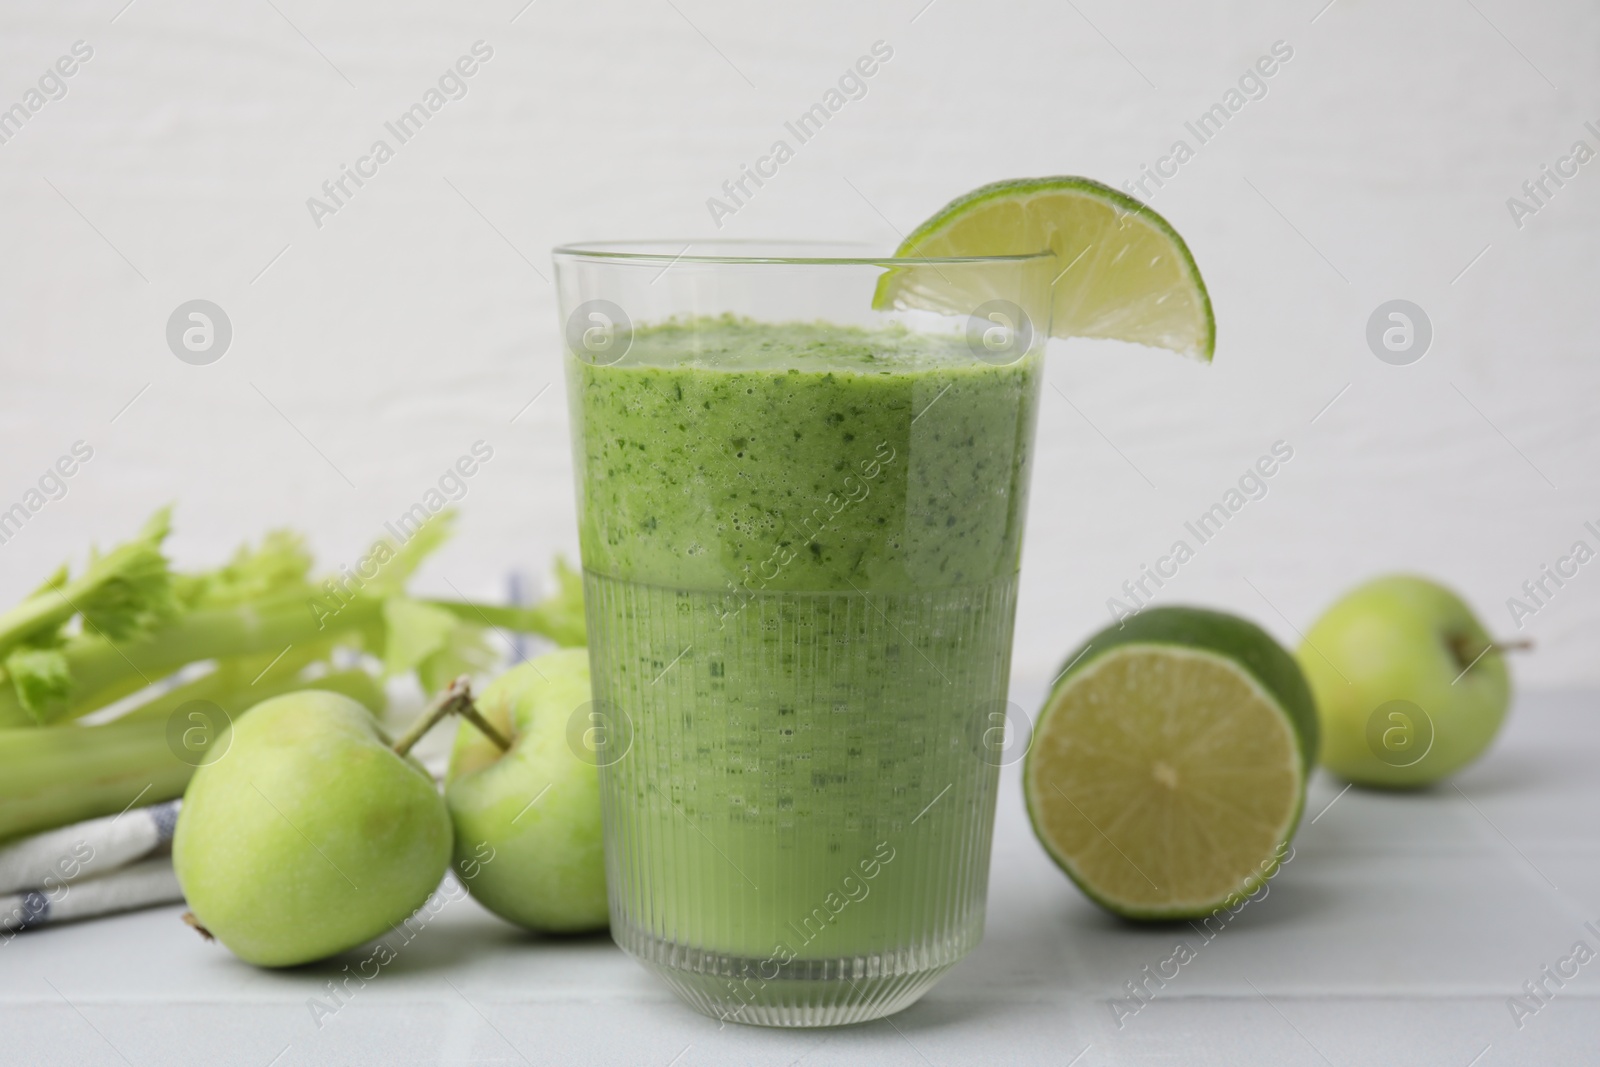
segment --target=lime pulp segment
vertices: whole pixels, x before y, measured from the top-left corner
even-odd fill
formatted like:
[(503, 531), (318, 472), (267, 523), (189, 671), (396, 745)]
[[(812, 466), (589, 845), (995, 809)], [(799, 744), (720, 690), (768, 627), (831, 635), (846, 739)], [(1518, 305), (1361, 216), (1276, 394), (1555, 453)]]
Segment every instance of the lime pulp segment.
[[(1186, 243), (1164, 218), (1143, 203), (1101, 183), (1079, 177), (1052, 177), (992, 183), (952, 201), (908, 236), (897, 251), (897, 258), (1022, 255), (1048, 250), (1055, 255), (1040, 268), (1052, 271), (1052, 336), (1106, 338), (1165, 348), (1209, 361), (1215, 345), (1215, 322), (1208, 293)], [(941, 280), (928, 272), (889, 270), (880, 281), (873, 305), (881, 309), (932, 305)]]

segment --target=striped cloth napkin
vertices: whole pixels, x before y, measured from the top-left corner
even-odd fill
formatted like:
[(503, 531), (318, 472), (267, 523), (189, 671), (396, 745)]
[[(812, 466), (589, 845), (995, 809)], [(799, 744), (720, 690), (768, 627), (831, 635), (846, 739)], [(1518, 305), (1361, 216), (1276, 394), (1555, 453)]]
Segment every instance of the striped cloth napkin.
[(169, 849), (181, 800), (174, 800), (25, 837), (0, 847), (0, 931), (11, 937), (18, 931), (52, 923), (95, 917), (184, 899), (172, 868)]

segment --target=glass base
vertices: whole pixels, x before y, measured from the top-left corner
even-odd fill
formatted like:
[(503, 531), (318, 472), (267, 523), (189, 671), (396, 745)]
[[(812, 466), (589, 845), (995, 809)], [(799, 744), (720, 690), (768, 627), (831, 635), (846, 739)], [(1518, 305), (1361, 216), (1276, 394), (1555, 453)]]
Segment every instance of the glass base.
[(682, 1001), (699, 1012), (724, 1022), (773, 1027), (824, 1027), (864, 1023), (900, 1012), (918, 1000), (953, 966), (954, 961), (921, 968), (889, 969), (881, 957), (794, 961), (787, 964), (698, 952), (646, 938), (618, 938), (618, 943), (649, 970), (660, 977)]
[(725, 1022), (774, 1027), (824, 1027), (863, 1023), (897, 1013), (911, 1005), (938, 981), (948, 967), (907, 975), (852, 980), (770, 980), (753, 1001), (744, 1001), (730, 991), (731, 980), (709, 975), (700, 975), (647, 964), (687, 1005), (704, 1014)]

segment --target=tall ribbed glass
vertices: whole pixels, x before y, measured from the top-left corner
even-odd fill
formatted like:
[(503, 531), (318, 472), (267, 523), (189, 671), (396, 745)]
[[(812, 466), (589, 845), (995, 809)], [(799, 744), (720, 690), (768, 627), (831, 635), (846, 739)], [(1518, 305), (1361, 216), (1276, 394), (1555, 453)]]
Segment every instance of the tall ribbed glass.
[(697, 1009), (732, 1022), (827, 1026), (876, 1018), (908, 1006), (981, 939), (1021, 538), (1048, 306), (1048, 273), (1037, 258), (878, 260), (821, 249), (676, 246), (577, 246), (557, 250), (594, 691), (583, 725), (600, 769), (613, 937)]

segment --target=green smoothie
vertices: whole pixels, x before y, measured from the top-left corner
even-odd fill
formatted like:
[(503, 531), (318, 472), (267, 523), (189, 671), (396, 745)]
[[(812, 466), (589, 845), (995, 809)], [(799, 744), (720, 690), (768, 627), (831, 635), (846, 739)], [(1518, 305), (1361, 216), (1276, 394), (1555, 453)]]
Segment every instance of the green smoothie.
[(793, 995), (794, 983), (930, 981), (974, 945), (981, 933), (996, 774), (982, 737), (1005, 698), (1014, 601), (1040, 375), (1037, 353), (1005, 366), (975, 359), (964, 338), (810, 323), (766, 324), (726, 317), (641, 327), (621, 361), (601, 366), (568, 356), (595, 697), (612, 718), (603, 774), (614, 929), (619, 942), (714, 1012)]

